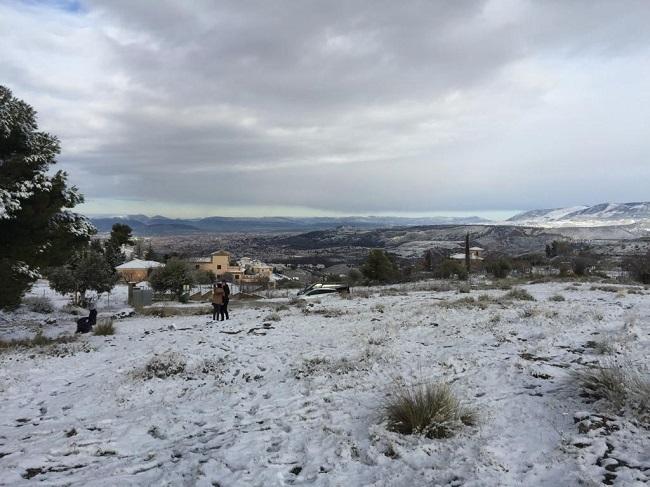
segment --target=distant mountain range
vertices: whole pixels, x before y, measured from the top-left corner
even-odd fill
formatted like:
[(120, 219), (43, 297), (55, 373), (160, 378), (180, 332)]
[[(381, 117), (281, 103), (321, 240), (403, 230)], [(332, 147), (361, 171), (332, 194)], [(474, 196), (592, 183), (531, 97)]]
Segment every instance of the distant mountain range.
[(633, 202), (629, 203), (603, 203), (591, 206), (581, 206), (527, 211), (516, 215), (507, 220), (509, 224), (533, 226), (553, 227), (568, 226), (604, 226), (640, 224), (646, 226), (650, 225), (650, 202)]
[(638, 228), (646, 232), (650, 229), (650, 202), (634, 202), (630, 203), (603, 203), (591, 206), (578, 206), (562, 208), (531, 210), (516, 215), (503, 222), (496, 222), (473, 216), (467, 217), (431, 217), (415, 218), (374, 216), (368, 217), (355, 216), (345, 217), (240, 217), (172, 218), (158, 215), (151, 217), (144, 215), (94, 217), (90, 219), (100, 233), (110, 232), (112, 225), (119, 222), (127, 224), (133, 229), (135, 236), (163, 236), (208, 233), (297, 233), (334, 229), (342, 227), (361, 230), (367, 230), (387, 228), (445, 225), (501, 225), (552, 228), (621, 226), (625, 225)]
[(113, 223), (129, 224), (136, 236), (158, 236), (209, 233), (266, 232), (270, 233), (289, 232), (304, 232), (331, 229), (341, 227), (349, 227), (359, 229), (367, 229), (432, 225), (456, 225), (490, 223), (489, 221), (478, 217), (437, 217), (419, 218), (385, 217), (267, 217), (258, 218), (212, 217), (190, 219), (174, 219), (162, 216), (130, 215), (126, 216), (95, 217), (90, 219), (100, 233), (110, 232)]

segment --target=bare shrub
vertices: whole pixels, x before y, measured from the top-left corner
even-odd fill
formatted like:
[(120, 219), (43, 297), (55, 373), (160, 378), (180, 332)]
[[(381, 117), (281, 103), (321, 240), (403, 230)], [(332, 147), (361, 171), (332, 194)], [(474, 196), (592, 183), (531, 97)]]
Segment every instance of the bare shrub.
[(214, 376), (221, 376), (226, 368), (226, 362), (223, 358), (215, 359), (210, 358), (206, 358), (199, 362), (193, 369), (195, 373), (200, 374)]
[(535, 308), (529, 307), (525, 307), (527, 308), (522, 309), (520, 313), (520, 317), (525, 318), (531, 318), (539, 314), (539, 310)]
[(93, 331), (94, 335), (99, 336), (103, 336), (114, 335), (116, 330), (113, 324), (113, 318), (104, 318), (94, 327)]
[(566, 301), (566, 298), (563, 296), (559, 294), (556, 294), (550, 297), (549, 298), (550, 301), (561, 302)]
[(439, 305), (449, 309), (458, 308), (470, 308), (476, 306), (476, 300), (471, 296), (467, 296), (453, 301), (447, 301), (447, 300), (439, 302)]
[(375, 311), (380, 313), (384, 313), (385, 309), (385, 306), (382, 304), (377, 304), (371, 307), (371, 311)]
[(271, 312), (273, 313), (270, 313), (264, 317), (264, 321), (272, 321), (276, 322), (281, 320), (281, 316), (276, 312)]
[(49, 314), (54, 311), (54, 307), (51, 300), (44, 296), (31, 296), (23, 299), (23, 303), (27, 306), (30, 311), (43, 314)]
[(466, 294), (471, 292), (471, 289), (469, 285), (465, 284), (461, 285), (460, 285), (458, 289), (458, 293), (461, 293)]
[(384, 415), (387, 421), (388, 429), (403, 434), (420, 434), (430, 438), (449, 438), (464, 425), (473, 425), (477, 423), (477, 414), (474, 410), (463, 405), (447, 384), (441, 383), (410, 386), (398, 386), (388, 397), (384, 406)]
[(531, 301), (535, 301), (535, 299), (529, 292), (524, 289), (518, 288), (513, 288), (507, 293), (503, 297), (507, 299)]
[(595, 291), (599, 291), (615, 293), (619, 291), (619, 288), (614, 286), (609, 286), (606, 285), (602, 286), (591, 286), (590, 290)]
[(346, 314), (346, 311), (336, 308), (315, 308), (317, 309), (309, 308), (303, 308), (303, 314), (308, 315), (313, 314), (322, 315), (327, 318), (338, 317)]
[(506, 281), (502, 281), (498, 282), (496, 287), (501, 290), (508, 290), (512, 289), (512, 284)]
[(288, 305), (293, 306), (300, 308), (304, 308), (307, 304), (305, 300), (297, 297), (293, 297), (288, 300)]
[(353, 372), (368, 371), (380, 357), (380, 352), (368, 346), (364, 351), (355, 356), (330, 359), (322, 357), (317, 357), (303, 360), (302, 366), (292, 369), (296, 379), (299, 379), (319, 374), (342, 376)]
[(282, 311), (286, 311), (290, 309), (287, 305), (281, 304), (276, 306), (275, 307), (275, 311), (278, 312)]
[(369, 345), (373, 345), (380, 346), (384, 344), (388, 341), (388, 336), (384, 335), (373, 335), (368, 338), (368, 343)]
[(149, 360), (142, 371), (138, 374), (135, 374), (145, 379), (151, 379), (155, 377), (160, 378), (166, 378), (183, 373), (186, 368), (186, 359), (179, 353), (171, 351), (156, 355)]
[(394, 287), (389, 287), (391, 288), (383, 289), (380, 291), (379, 296), (383, 297), (392, 296), (403, 296), (407, 295), (407, 293), (398, 289)]

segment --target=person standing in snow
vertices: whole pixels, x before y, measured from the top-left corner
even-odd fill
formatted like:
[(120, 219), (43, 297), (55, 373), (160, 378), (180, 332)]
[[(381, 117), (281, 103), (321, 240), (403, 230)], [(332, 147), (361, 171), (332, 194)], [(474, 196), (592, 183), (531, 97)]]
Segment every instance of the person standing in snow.
[(223, 322), (224, 316), (223, 309), (224, 299), (225, 293), (221, 283), (218, 283), (213, 289), (212, 298), (213, 312), (212, 319), (218, 321), (219, 316)]
[(226, 280), (222, 281), (224, 293), (224, 298), (222, 308), (222, 314), (225, 314), (225, 319), (228, 320), (229, 318), (228, 308), (230, 292), (230, 289)]
[(76, 333), (88, 333), (96, 323), (97, 313), (95, 304), (91, 301), (88, 307), (90, 311), (88, 317), (80, 318), (77, 322), (77, 328)]

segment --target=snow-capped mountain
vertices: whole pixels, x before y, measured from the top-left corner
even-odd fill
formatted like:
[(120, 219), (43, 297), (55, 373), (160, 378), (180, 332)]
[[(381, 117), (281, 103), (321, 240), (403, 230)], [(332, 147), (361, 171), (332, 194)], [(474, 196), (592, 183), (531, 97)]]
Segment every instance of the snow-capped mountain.
[(579, 206), (562, 208), (535, 210), (527, 211), (516, 215), (507, 220), (508, 223), (517, 225), (558, 226), (581, 226), (630, 225), (640, 223), (650, 225), (650, 202), (631, 202), (629, 203), (603, 203), (591, 206)]

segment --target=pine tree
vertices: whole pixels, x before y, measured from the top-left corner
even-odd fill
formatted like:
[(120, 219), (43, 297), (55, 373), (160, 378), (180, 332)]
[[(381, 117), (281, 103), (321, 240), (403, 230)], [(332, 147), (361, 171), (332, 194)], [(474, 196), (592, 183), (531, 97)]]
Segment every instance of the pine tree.
[(126, 261), (126, 256), (122, 250), (122, 246), (132, 243), (132, 230), (130, 226), (125, 224), (115, 223), (112, 227), (110, 237), (105, 244), (105, 252), (106, 258), (110, 265), (114, 268)]
[(376, 249), (371, 250), (366, 260), (362, 266), (361, 271), (366, 278), (372, 281), (381, 282), (388, 282), (395, 279), (399, 272), (395, 264), (383, 250)]
[(148, 247), (144, 254), (144, 258), (145, 260), (156, 261), (160, 261), (160, 257), (155, 251), (152, 246), (151, 242), (149, 242)]
[(128, 224), (114, 223), (112, 228), (109, 241), (114, 245), (120, 248), (124, 245), (131, 244), (132, 242), (132, 229)]
[(67, 187), (67, 174), (61, 170), (53, 174), (48, 172), (60, 151), (59, 140), (54, 136), (38, 130), (35, 110), (26, 103), (14, 97), (9, 89), (0, 85), (0, 283), (0, 308), (10, 308), (16, 306), (24, 293), (45, 267), (62, 264), (78, 248), (87, 242), (95, 230), (87, 219), (69, 210), (84, 200), (76, 187)]
[(432, 270), (433, 268), (433, 253), (431, 249), (427, 249), (429, 250), (425, 251), (424, 258), (424, 269), (428, 271)]
[(126, 261), (125, 255), (122, 251), (120, 246), (116, 246), (112, 241), (108, 240), (105, 245), (104, 252), (107, 261), (111, 266), (114, 270), (118, 266)]

